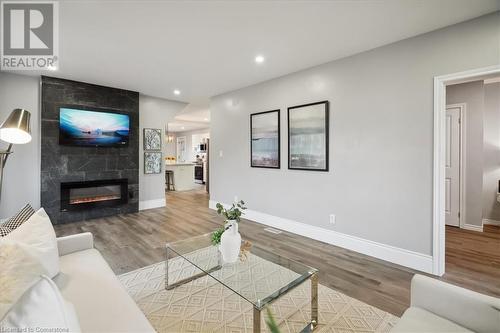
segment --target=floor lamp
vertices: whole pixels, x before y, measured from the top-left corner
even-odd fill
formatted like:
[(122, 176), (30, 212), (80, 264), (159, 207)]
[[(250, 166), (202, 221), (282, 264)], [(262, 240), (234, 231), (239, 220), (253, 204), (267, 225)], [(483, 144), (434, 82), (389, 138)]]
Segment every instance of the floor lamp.
[(0, 151), (0, 199), (3, 179), (3, 171), (8, 157), (12, 152), (12, 148), (13, 144), (26, 144), (32, 140), (30, 122), (31, 114), (27, 110), (21, 109), (14, 109), (9, 116), (0, 126), (0, 140), (10, 143), (6, 151)]

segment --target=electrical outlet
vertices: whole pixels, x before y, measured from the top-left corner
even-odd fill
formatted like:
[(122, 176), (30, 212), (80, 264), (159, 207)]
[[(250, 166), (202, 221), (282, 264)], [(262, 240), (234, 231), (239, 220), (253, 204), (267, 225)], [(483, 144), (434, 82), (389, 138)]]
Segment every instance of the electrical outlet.
[(336, 218), (335, 214), (330, 214), (330, 224), (334, 225), (336, 222)]
[(221, 149), (219, 152), (219, 157), (223, 157), (223, 152)]

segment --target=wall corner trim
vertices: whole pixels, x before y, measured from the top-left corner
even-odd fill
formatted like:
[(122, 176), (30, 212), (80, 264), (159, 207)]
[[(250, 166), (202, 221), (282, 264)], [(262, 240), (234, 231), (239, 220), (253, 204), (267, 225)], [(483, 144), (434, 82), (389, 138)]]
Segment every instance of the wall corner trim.
[(158, 199), (143, 201), (139, 201), (139, 211), (149, 209), (163, 207), (167, 206), (166, 205), (165, 197), (160, 199)]
[[(262, 224), (303, 236), (326, 243), (337, 246), (383, 260), (403, 266), (431, 274), (433, 274), (433, 257), (428, 255), (384, 244), (338, 232), (271, 215), (252, 210), (246, 210), (244, 218)], [(209, 208), (214, 209), (217, 201), (209, 200)], [(224, 207), (230, 205), (223, 203)]]
[(482, 232), (483, 232), (483, 228), (482, 224), (481, 226), (469, 224), (465, 224), (461, 227), (464, 229), (473, 231)]
[(485, 225), (493, 225), (500, 226), (500, 221), (491, 219), (484, 219), (482, 221), (484, 226)]

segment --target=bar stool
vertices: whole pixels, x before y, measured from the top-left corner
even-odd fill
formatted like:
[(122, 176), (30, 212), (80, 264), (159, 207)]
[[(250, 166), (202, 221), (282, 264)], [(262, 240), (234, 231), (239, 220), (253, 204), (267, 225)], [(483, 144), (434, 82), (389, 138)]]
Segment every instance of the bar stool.
[(165, 185), (166, 191), (175, 191), (174, 176), (174, 174), (172, 170), (165, 170)]

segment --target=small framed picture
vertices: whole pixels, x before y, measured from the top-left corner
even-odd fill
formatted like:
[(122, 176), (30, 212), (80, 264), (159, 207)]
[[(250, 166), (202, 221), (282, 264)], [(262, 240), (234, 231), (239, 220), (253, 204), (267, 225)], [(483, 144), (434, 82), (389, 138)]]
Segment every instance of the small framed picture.
[(290, 107), (288, 109), (288, 168), (291, 169), (317, 171), (329, 171), (329, 101), (322, 101), (314, 103)]
[(150, 151), (151, 150), (161, 150), (161, 129), (144, 128), (143, 131), (143, 142), (144, 150)]
[(251, 143), (251, 167), (280, 169), (280, 110), (273, 110), (264, 112), (256, 113), (250, 115)]
[(144, 173), (147, 174), (157, 174), (161, 173), (162, 167), (162, 153), (160, 152), (144, 152)]

